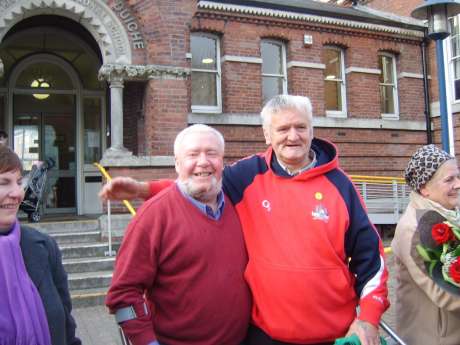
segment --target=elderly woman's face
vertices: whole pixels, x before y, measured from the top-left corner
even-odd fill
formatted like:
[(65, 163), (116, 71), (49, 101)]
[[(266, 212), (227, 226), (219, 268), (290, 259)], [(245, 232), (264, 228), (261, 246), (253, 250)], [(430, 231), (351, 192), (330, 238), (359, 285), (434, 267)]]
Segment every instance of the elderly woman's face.
[(425, 197), (440, 204), (447, 209), (453, 209), (458, 205), (458, 201), (460, 185), (459, 171), (456, 160), (450, 160), (442, 164), (427, 184), (420, 189), (420, 194)]
[(8, 172), (0, 173), (0, 232), (8, 231), (14, 223), (19, 206), (24, 197), (24, 191), (22, 185), (22, 177), (20, 171), (12, 171)]

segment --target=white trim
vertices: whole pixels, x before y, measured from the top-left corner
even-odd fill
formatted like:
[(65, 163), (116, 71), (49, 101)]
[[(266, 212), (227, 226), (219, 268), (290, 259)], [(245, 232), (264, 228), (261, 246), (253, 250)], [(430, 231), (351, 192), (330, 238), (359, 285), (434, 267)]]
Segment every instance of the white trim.
[[(423, 79), (423, 74), (412, 73), (408, 72), (402, 72), (398, 75), (398, 79), (404, 78), (408, 78)], [(431, 76), (426, 77), (429, 79), (431, 79)]]
[[(326, 116), (330, 117), (341, 118), (347, 118), (347, 100), (346, 93), (347, 95), (346, 83), (345, 62), (345, 58), (344, 49), (336, 46), (328, 45), (322, 48), (327, 49), (333, 50), (339, 52), (340, 62), (340, 79), (335, 79), (334, 82), (340, 82), (340, 94), (341, 110), (326, 110)], [(324, 74), (324, 82), (327, 82), (326, 77)], [(323, 74), (326, 73), (324, 69)]]
[[(391, 120), (399, 120), (399, 99), (398, 84), (396, 64), (396, 57), (393, 53), (381, 52), (378, 57), (385, 56), (389, 58), (391, 58), (392, 68), (393, 81), (392, 82), (393, 86), (392, 91), (393, 89), (393, 102), (394, 112), (393, 114), (385, 113), (381, 113), (382, 119)], [(379, 82), (379, 92), (380, 90), (380, 86), (381, 84)], [(383, 71), (380, 72), (383, 73)], [(379, 101), (382, 102), (382, 100)]]
[(374, 74), (379, 75), (381, 74), (381, 70), (380, 69), (366, 68), (352, 66), (345, 68), (345, 72), (346, 74), (353, 73), (357, 73)]
[[(220, 58), (221, 60), (220, 49), (220, 39), (218, 35), (211, 34), (204, 32), (192, 32), (191, 36), (195, 35), (199, 35), (206, 36), (215, 40), (216, 48), (216, 71), (213, 70), (212, 73), (215, 74), (216, 80), (216, 92), (217, 104), (216, 106), (200, 105), (195, 105), (191, 104), (191, 108), (192, 112), (207, 113), (222, 113), (222, 104), (221, 81), (221, 65)], [(191, 74), (194, 71), (203, 71), (203, 70), (191, 68)], [(192, 54), (189, 55), (192, 57)]]
[(313, 69), (324, 69), (326, 68), (325, 64), (321, 63), (310, 62), (298, 61), (290, 61), (287, 63), (287, 67), (288, 69), (292, 67), (308, 68)]
[(366, 23), (359, 21), (341, 19), (323, 16), (307, 14), (263, 8), (248, 6), (228, 4), (206, 1), (202, 0), (198, 2), (197, 8), (204, 9), (215, 10), (228, 12), (241, 13), (247, 15), (255, 15), (269, 17), (280, 18), (284, 19), (318, 23), (323, 24), (327, 24), (366, 30), (389, 33), (420, 38), (424, 37), (423, 29), (419, 30), (406, 29), (385, 25)]
[[(390, 129), (401, 130), (426, 131), (426, 125), (425, 121), (416, 121), (402, 120), (398, 121), (382, 119), (339, 118), (335, 118), (323, 116), (313, 116), (313, 123), (314, 127), (327, 128), (345, 128), (368, 129)], [(225, 113), (217, 115), (190, 113), (188, 115), (188, 124), (203, 123), (213, 125), (235, 125), (260, 126), (262, 122), (259, 114), (255, 113)]]
[(452, 110), (452, 102), (454, 98), (453, 96), (454, 94), (453, 86), (450, 82), (449, 70), (450, 66), (449, 62), (450, 58), (450, 45), (451, 41), (449, 39), (445, 39), (441, 42), (443, 43), (442, 50), (443, 48), (444, 66), (444, 78), (446, 86), (446, 97), (447, 117), (449, 149), (449, 153), (453, 156), (455, 156), (454, 131), (453, 125)]
[[(260, 43), (262, 46), (262, 43), (266, 42), (281, 46), (281, 62), (280, 60), (282, 70), (282, 74), (277, 75), (273, 74), (267, 74), (261, 73), (262, 79), (262, 99), (263, 97), (263, 78), (266, 77), (274, 77), (281, 78), (282, 82), (283, 94), (287, 94), (288, 87), (287, 84), (287, 76), (286, 55), (286, 46), (284, 42), (280, 40), (272, 39), (262, 39)], [(263, 62), (263, 57), (262, 60)]]
[(251, 63), (262, 64), (262, 58), (256, 57), (240, 56), (228, 55), (224, 55), (221, 59), (221, 63), (223, 63), (227, 61), (232, 62), (247, 63)]

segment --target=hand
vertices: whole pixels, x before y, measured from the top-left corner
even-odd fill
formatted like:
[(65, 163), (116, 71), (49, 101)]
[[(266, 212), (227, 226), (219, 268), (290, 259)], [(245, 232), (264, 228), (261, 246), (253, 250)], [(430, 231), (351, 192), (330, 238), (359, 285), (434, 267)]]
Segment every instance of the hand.
[(103, 187), (99, 193), (99, 197), (104, 201), (109, 200), (129, 200), (141, 197), (143, 189), (147, 188), (148, 191), (148, 185), (145, 183), (139, 182), (132, 178), (128, 177), (116, 177), (103, 186)]
[(367, 322), (361, 320), (355, 319), (351, 325), (346, 335), (347, 337), (352, 335), (354, 332), (358, 337), (362, 345), (380, 345), (380, 341), (379, 337), (378, 328), (371, 324)]

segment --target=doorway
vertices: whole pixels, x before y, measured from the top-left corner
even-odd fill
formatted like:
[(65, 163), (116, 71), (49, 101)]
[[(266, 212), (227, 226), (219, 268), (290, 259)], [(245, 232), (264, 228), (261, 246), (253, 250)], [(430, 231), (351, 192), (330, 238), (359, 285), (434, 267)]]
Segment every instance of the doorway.
[(37, 99), (32, 95), (13, 95), (13, 132), (14, 136), (13, 143), (15, 151), (19, 155), (23, 162), (24, 169), (29, 172), (36, 161), (45, 161), (51, 158), (55, 163), (54, 167), (48, 172), (46, 187), (43, 198), (44, 213), (76, 213), (76, 178), (77, 174), (76, 153), (76, 128), (75, 105), (75, 96), (54, 94), (46, 99)]

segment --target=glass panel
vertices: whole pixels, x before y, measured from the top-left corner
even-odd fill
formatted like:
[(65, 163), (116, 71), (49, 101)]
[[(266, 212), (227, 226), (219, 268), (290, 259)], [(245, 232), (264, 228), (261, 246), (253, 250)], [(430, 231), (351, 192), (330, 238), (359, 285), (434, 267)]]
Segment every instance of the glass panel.
[(0, 95), (0, 130), (2, 130), (6, 132), (8, 132), (6, 128), (6, 124), (5, 105), (5, 101), (6, 97), (4, 95)]
[(454, 79), (460, 79), (460, 58), (453, 60), (453, 64), (454, 74)]
[(380, 68), (382, 72), (380, 76), (380, 82), (383, 83), (391, 84), (394, 82), (393, 77), (392, 58), (387, 56), (386, 56), (381, 55), (379, 60), (380, 64)]
[(21, 72), (15, 87), (24, 88), (35, 88), (39, 87), (43, 88), (62, 89), (73, 89), (72, 83), (66, 72), (57, 65), (43, 62), (31, 65)]
[(85, 98), (83, 107), (84, 117), (84, 164), (90, 164), (97, 162), (101, 159), (101, 102), (100, 98)]
[(216, 59), (217, 55), (217, 40), (214, 38), (197, 34), (191, 36), (192, 67), (192, 68), (199, 69), (216, 70), (217, 63)]
[(266, 41), (261, 41), (261, 53), (263, 62), (262, 65), (262, 74), (276, 74), (281, 75), (283, 74), (282, 61), (282, 44), (274, 42)]
[(341, 52), (335, 49), (324, 49), (324, 64), (326, 65), (326, 69), (324, 71), (324, 76), (326, 80), (342, 79), (341, 70)]
[(456, 80), (455, 79), (454, 84), (455, 100), (460, 100), (460, 80)]
[(31, 170), (34, 161), (44, 161), (51, 157), (55, 162), (55, 166), (48, 172), (43, 199), (45, 208), (74, 208), (76, 204), (75, 190), (76, 162), (75, 97), (71, 95), (63, 95), (51, 94), (48, 98), (40, 100), (30, 95), (14, 95), (13, 102), (14, 149), (23, 160), (25, 170)]
[(393, 88), (392, 86), (387, 86), (382, 85), (380, 86), (381, 104), (381, 112), (387, 114), (392, 114), (395, 112), (394, 109)]
[(216, 73), (196, 72), (192, 72), (191, 76), (192, 86), (192, 105), (215, 106), (217, 105), (216, 86)]
[(460, 56), (460, 35), (456, 35), (451, 37), (451, 51), (452, 57)]
[(459, 17), (458, 15), (449, 19), (450, 27), (450, 31), (452, 35), (456, 35), (460, 34), (459, 25)]
[(30, 171), (34, 163), (40, 159), (39, 139), (40, 117), (35, 114), (24, 115), (22, 114), (14, 117), (14, 141), (13, 139), (14, 150), (21, 160), (25, 171)]
[(326, 110), (335, 111), (341, 111), (342, 109), (341, 98), (341, 83), (336, 81), (327, 81), (326, 79), (325, 84), (325, 94), (326, 106)]
[(269, 100), (275, 96), (281, 94), (283, 94), (283, 82), (282, 78), (276, 77), (263, 77), (263, 103), (267, 102)]

